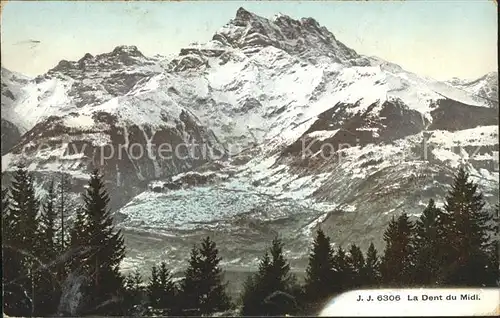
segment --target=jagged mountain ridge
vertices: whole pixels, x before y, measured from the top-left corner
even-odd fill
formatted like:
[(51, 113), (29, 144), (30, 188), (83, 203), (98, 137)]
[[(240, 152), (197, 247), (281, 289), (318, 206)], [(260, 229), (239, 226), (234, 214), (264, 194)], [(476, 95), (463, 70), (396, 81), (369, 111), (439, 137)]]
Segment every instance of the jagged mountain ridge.
[(272, 46), (281, 49), (289, 54), (299, 56), (315, 63), (315, 58), (328, 58), (335, 62), (349, 63), (353, 65), (359, 64), (364, 65), (369, 65), (368, 60), (359, 61), (360, 57), (356, 52), (337, 40), (331, 32), (312, 18), (303, 18), (299, 20), (295, 20), (286, 15), (280, 14), (276, 15), (272, 20), (258, 16), (240, 7), (236, 12), (236, 17), (213, 35), (212, 40), (231, 47), (240, 49), (247, 54), (257, 52), (263, 47)]
[(460, 89), (468, 92), (480, 100), (482, 99), (487, 101), (490, 106), (494, 108), (498, 108), (498, 72), (491, 72), (477, 79), (473, 80), (461, 80), (457, 78), (448, 81), (449, 84)]
[[(84, 182), (87, 173), (94, 168), (101, 168), (111, 182), (112, 193), (116, 191), (112, 204), (116, 207), (125, 204), (130, 197), (140, 192), (148, 180), (185, 171), (209, 159), (200, 155), (206, 145), (209, 155), (220, 156), (226, 151), (212, 132), (201, 124), (196, 116), (189, 110), (174, 104), (166, 94), (151, 94), (144, 84), (153, 85), (163, 77), (161, 62), (144, 56), (133, 46), (119, 46), (111, 52), (94, 56), (87, 54), (77, 62), (63, 61), (43, 75), (26, 82), (20, 89), (23, 97), (4, 108), (9, 118), (16, 118), (16, 123), (27, 130), (3, 158), (1, 167), (4, 171), (17, 164), (24, 163), (39, 175), (39, 180), (45, 180), (47, 175), (59, 171), (71, 174), (80, 184)], [(173, 152), (179, 144), (195, 145), (192, 149), (181, 149), (182, 155), (191, 150), (192, 155), (181, 161), (171, 154), (160, 155), (154, 145), (170, 142)], [(139, 145), (139, 156), (130, 149), (134, 143)]]
[[(483, 188), (491, 195), (498, 187), (494, 169), (498, 116), (484, 101), (477, 100), (466, 91), (407, 72), (399, 66), (374, 57), (365, 57), (348, 48), (312, 19), (295, 20), (285, 16), (269, 20), (240, 9), (233, 20), (216, 32), (211, 41), (181, 49), (179, 55), (168, 61), (147, 58), (134, 47), (118, 47), (112, 52), (94, 56), (87, 55), (77, 62), (63, 62), (25, 87), (28, 98), (14, 107), (18, 114), (40, 114), (26, 119), (32, 126), (13, 150), (3, 157), (2, 171), (7, 171), (20, 161), (19, 150), (26, 146), (30, 149), (27, 164), (41, 175), (39, 180), (62, 168), (82, 180), (104, 144), (121, 145), (136, 142), (144, 146), (166, 142), (180, 143), (193, 140), (211, 147), (228, 150), (231, 155), (221, 163), (208, 158), (195, 162), (182, 160), (159, 163), (147, 158), (136, 160), (126, 155), (124, 160), (107, 160), (104, 169), (115, 192), (122, 200), (112, 206), (121, 207), (122, 225), (129, 238), (147, 240), (149, 235), (172, 234), (179, 239), (168, 246), (179, 250), (169, 252), (169, 260), (181, 262), (186, 245), (213, 230), (217, 231), (223, 254), (238, 264), (253, 264), (269, 238), (277, 232), (282, 232), (290, 243), (290, 255), (301, 261), (307, 248), (310, 231), (319, 224), (342, 227), (342, 233), (334, 234), (334, 241), (357, 240), (363, 245), (372, 239), (380, 243), (380, 230), (391, 216), (405, 210), (417, 214), (428, 197), (442, 194), (457, 162), (465, 159), (474, 175), (481, 177)], [(406, 161), (405, 151), (417, 152), (426, 132), (434, 148), (425, 160)], [(159, 250), (142, 251), (131, 246), (130, 260), (163, 258)], [(347, 160), (323, 159), (317, 151), (348, 142), (350, 149), (331, 149), (329, 153)], [(317, 143), (312, 154), (304, 156), (300, 149), (303, 140)], [(481, 147), (474, 157), (455, 152), (455, 142), (462, 144), (469, 153)], [(58, 146), (41, 151), (36, 146), (49, 141)], [(199, 172), (177, 175), (174, 184), (166, 177), (194, 169)], [(150, 187), (147, 191), (148, 181), (160, 179)], [(175, 240), (168, 235), (161, 240)]]

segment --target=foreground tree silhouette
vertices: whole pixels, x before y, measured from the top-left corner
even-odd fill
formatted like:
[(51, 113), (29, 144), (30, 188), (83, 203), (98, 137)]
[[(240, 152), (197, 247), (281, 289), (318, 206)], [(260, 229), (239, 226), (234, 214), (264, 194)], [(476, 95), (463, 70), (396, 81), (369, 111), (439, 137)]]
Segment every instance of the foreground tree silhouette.
[(168, 308), (170, 313), (177, 313), (178, 307), (176, 303), (176, 299), (178, 291), (177, 287), (173, 281), (172, 273), (167, 267), (166, 262), (161, 262), (159, 270), (159, 275), (158, 275), (160, 286), (160, 296), (159, 300), (162, 308)]
[(445, 208), (445, 226), (446, 240), (449, 246), (442, 257), (445, 263), (443, 270), (446, 274), (443, 283), (448, 285), (459, 286), (496, 286), (498, 276), (499, 276), (496, 251), (497, 243), (491, 234), (495, 231), (494, 216), (491, 212), (483, 208), (485, 204), (482, 193), (478, 192), (478, 185), (469, 180), (469, 175), (462, 166), (455, 177), (451, 190), (446, 197)]
[(297, 310), (296, 297), (299, 291), (297, 287), (295, 276), (290, 273), (290, 264), (286, 260), (283, 253), (283, 243), (277, 236), (272, 242), (271, 247), (265, 253), (260, 262), (258, 273), (247, 278), (244, 287), (242, 298), (243, 307), (242, 312), (243, 315), (273, 315), (290, 314)]
[(348, 258), (344, 249), (340, 245), (335, 252), (333, 258), (333, 271), (334, 271), (332, 287), (335, 294), (337, 294), (351, 289), (352, 285), (353, 275), (353, 271), (349, 263)]
[(259, 262), (259, 268), (257, 273), (253, 275), (249, 275), (245, 281), (243, 287), (243, 292), (241, 298), (242, 306), (242, 315), (247, 316), (262, 315), (264, 311), (261, 308), (264, 297), (262, 293), (272, 293), (268, 290), (265, 291), (264, 280), (271, 265), (271, 261), (267, 250)]
[(37, 254), (42, 264), (39, 264), (35, 278), (36, 282), (36, 292), (37, 296), (35, 300), (35, 306), (37, 315), (50, 315), (56, 312), (61, 291), (60, 288), (60, 283), (57, 276), (57, 259), (59, 255), (59, 249), (56, 241), (57, 229), (56, 225), (57, 213), (55, 209), (55, 200), (54, 183), (51, 182), (48, 189), (48, 193), (44, 203), (39, 222), (38, 240), (39, 244)]
[(368, 278), (366, 277), (365, 268), (365, 259), (363, 254), (360, 248), (355, 244), (351, 244), (349, 251), (349, 255), (347, 258), (347, 262), (352, 273), (352, 279), (350, 284), (350, 288), (355, 289), (360, 287), (366, 282)]
[(67, 213), (71, 211), (69, 206), (70, 204), (68, 189), (70, 183), (67, 175), (61, 172), (60, 177), (60, 181), (58, 190), (59, 198), (59, 220), (60, 224), (59, 239), (60, 251), (65, 253), (67, 242), (67, 226), (65, 221)]
[(188, 267), (185, 273), (185, 277), (182, 281), (180, 295), (179, 299), (181, 299), (185, 309), (196, 311), (198, 314), (207, 315), (213, 313), (227, 310), (230, 306), (230, 301), (225, 291), (227, 285), (223, 283), (223, 278), (222, 271), (219, 264), (221, 259), (218, 255), (218, 250), (215, 243), (207, 236), (201, 243), (201, 248), (193, 247), (190, 258)]
[(396, 220), (393, 216), (384, 234), (384, 240), (386, 244), (380, 267), (383, 285), (390, 287), (411, 286), (413, 279), (414, 249), (414, 242), (415, 226), (409, 219), (407, 214), (403, 213)]
[[(10, 298), (9, 290), (12, 288), (13, 303), (18, 304), (7, 306), (13, 306), (7, 309), (20, 310), (17, 314), (24, 315), (36, 315), (36, 310), (35, 306), (36, 300), (36, 278), (35, 273), (40, 261), (37, 255), (39, 245), (37, 240), (38, 230), (38, 221), (39, 203), (36, 196), (32, 177), (24, 166), (19, 166), (15, 172), (13, 178), (9, 191), (9, 208), (6, 212), (3, 227), (5, 231), (3, 245), (3, 273), (6, 285), (4, 287), (7, 294)], [(28, 298), (29, 306), (29, 312), (27, 312), (26, 303)], [(19, 295), (20, 292), (25, 295)]]
[(132, 273), (129, 273), (125, 278), (125, 298), (124, 300), (126, 312), (127, 315), (132, 315), (136, 314), (136, 307), (140, 306), (142, 302), (144, 290), (142, 278), (138, 270), (137, 270)]
[(367, 287), (375, 287), (379, 286), (381, 277), (380, 276), (380, 259), (374, 246), (373, 241), (369, 246), (366, 254), (366, 258), (364, 272), (364, 276), (367, 278), (363, 285)]
[(70, 227), (69, 236), (70, 236), (67, 248), (71, 256), (66, 263), (67, 268), (64, 269), (64, 272), (83, 272), (87, 271), (85, 260), (91, 248), (87, 244), (87, 233), (88, 223), (83, 207), (79, 207), (76, 211), (75, 219), (71, 228)]
[(108, 208), (109, 198), (104, 186), (102, 176), (95, 169), (90, 177), (86, 191), (83, 197), (84, 206), (77, 218), (73, 232), (74, 233), (73, 242), (89, 248), (89, 252), (84, 254), (82, 260), (82, 265), (88, 276), (92, 278), (92, 284), (90, 287), (90, 291), (91, 302), (95, 309), (94, 312), (101, 314), (113, 314), (118, 312), (119, 299), (123, 291), (123, 277), (119, 271), (119, 265), (125, 256), (124, 251), (125, 249), (123, 237), (120, 231), (115, 231), (113, 225), (112, 217)]
[(22, 280), (20, 278), (26, 277), (28, 273), (23, 262), (23, 256), (16, 247), (18, 243), (19, 235), (20, 215), (14, 211), (11, 210), (9, 202), (9, 191), (6, 189), (2, 189), (2, 196), (1, 200), (2, 206), (2, 275), (3, 297), (3, 309), (6, 314), (13, 316), (28, 316), (31, 312), (31, 304), (30, 299), (25, 295), (26, 290)]
[(177, 294), (178, 292), (177, 287), (174, 282), (170, 271), (167, 267), (166, 262), (161, 262), (159, 269), (155, 266), (152, 267), (150, 280), (147, 289), (151, 306), (156, 309), (160, 309), (164, 314), (178, 314), (179, 306), (177, 303)]
[(437, 285), (441, 280), (442, 257), (448, 247), (447, 243), (444, 239), (446, 234), (446, 230), (444, 226), (445, 217), (440, 209), (436, 207), (434, 200), (431, 199), (416, 223), (415, 251), (416, 255), (416, 262), (414, 270), (414, 280), (418, 282), (418, 285), (427, 286)]
[(313, 244), (312, 250), (309, 256), (309, 262), (306, 271), (306, 275), (304, 287), (305, 297), (307, 302), (322, 303), (331, 295), (332, 291), (331, 283), (333, 285), (333, 251), (330, 242), (330, 238), (324, 234), (322, 230), (318, 228)]
[(158, 309), (160, 308), (160, 302), (161, 294), (162, 290), (158, 274), (158, 270), (157, 266), (153, 265), (151, 269), (151, 274), (149, 282), (147, 288), (147, 292), (150, 304), (153, 308)]
[[(57, 238), (59, 255), (65, 255), (70, 249), (70, 238), (72, 229), (68, 225), (66, 221), (67, 216), (73, 214), (77, 214), (78, 209), (70, 199), (69, 191), (70, 181), (69, 176), (64, 173), (60, 173), (58, 188), (55, 189), (57, 200), (55, 207), (58, 211), (58, 220), (57, 224), (59, 228)], [(57, 275), (59, 280), (63, 281), (67, 275), (68, 268), (71, 264), (71, 260), (61, 259), (57, 264)]]

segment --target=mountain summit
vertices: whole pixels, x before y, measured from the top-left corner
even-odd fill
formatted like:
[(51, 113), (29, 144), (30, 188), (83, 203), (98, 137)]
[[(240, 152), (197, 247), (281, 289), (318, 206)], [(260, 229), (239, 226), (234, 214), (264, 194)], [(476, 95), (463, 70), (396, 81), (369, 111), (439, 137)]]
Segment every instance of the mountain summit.
[(304, 18), (297, 20), (282, 14), (275, 16), (273, 20), (261, 17), (242, 8), (238, 8), (235, 18), (213, 35), (213, 40), (225, 45), (240, 49), (249, 54), (254, 53), (267, 46), (273, 46), (283, 50), (290, 54), (312, 59), (321, 56), (329, 58), (334, 62), (338, 62), (356, 64), (368, 64), (366, 60), (357, 61), (360, 57), (354, 50), (349, 48), (335, 38), (335, 36), (323, 26), (321, 26), (314, 18)]

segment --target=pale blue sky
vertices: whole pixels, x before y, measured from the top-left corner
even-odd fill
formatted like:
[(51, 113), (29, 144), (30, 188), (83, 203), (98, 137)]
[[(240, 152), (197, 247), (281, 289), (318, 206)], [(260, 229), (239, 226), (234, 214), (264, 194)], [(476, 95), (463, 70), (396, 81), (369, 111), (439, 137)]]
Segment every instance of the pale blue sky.
[[(136, 45), (146, 55), (177, 53), (182, 46), (194, 42), (204, 42), (210, 40), (215, 31), (232, 19), (240, 6), (265, 17), (270, 17), (280, 12), (293, 18), (312, 17), (325, 26), (341, 41), (361, 54), (378, 56), (398, 64), (410, 71), (440, 79), (447, 79), (453, 77), (474, 78), (497, 69), (497, 6), (490, 0), (458, 1), (421, 1), (372, 1), (368, 2), (328, 1), (237, 1), (125, 2), (73, 1), (69, 2), (15, 1), (8, 2), (4, 5), (1, 28), (2, 36), (2, 66), (29, 75), (37, 75), (43, 73), (63, 59), (76, 60), (88, 52), (94, 55), (112, 50), (118, 44)], [(29, 44), (29, 40), (41, 41), (36, 45)]]

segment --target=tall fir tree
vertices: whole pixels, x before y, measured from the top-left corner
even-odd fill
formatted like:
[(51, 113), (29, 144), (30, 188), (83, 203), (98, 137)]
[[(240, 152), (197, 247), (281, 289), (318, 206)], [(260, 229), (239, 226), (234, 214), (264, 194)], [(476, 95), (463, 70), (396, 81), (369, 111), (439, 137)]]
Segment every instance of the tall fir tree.
[(201, 283), (201, 267), (200, 265), (201, 261), (201, 257), (197, 246), (193, 246), (190, 253), (190, 258), (188, 262), (188, 266), (185, 272), (184, 278), (181, 282), (181, 286), (180, 289), (182, 305), (181, 306), (185, 313), (186, 314), (199, 314), (200, 310), (200, 303), (198, 287)]
[(15, 279), (26, 275), (23, 269), (22, 259), (23, 255), (19, 253), (16, 246), (18, 243), (20, 231), (20, 218), (19, 214), (12, 211), (9, 202), (9, 193), (8, 189), (2, 189), (2, 269), (2, 281), (5, 288), (9, 283), (14, 281)]
[(173, 277), (171, 271), (167, 268), (167, 264), (163, 260), (160, 264), (158, 275), (159, 284), (160, 286), (160, 296), (159, 298), (160, 308), (167, 310), (168, 314), (177, 314), (179, 309), (177, 302), (177, 294), (178, 292), (176, 284), (173, 281)]
[(60, 255), (62, 256), (60, 260), (57, 264), (57, 275), (59, 280), (64, 280), (68, 273), (69, 266), (71, 268), (71, 263), (75, 263), (77, 261), (71, 259), (71, 246), (70, 240), (72, 230), (67, 223), (67, 217), (73, 214), (77, 214), (78, 208), (75, 209), (70, 199), (69, 190), (70, 180), (67, 174), (61, 172), (57, 189), (55, 189), (57, 193), (57, 202), (55, 203), (58, 214), (58, 222), (57, 222), (59, 229), (57, 237), (58, 250)]
[(201, 248), (193, 247), (188, 267), (185, 273), (185, 277), (181, 284), (181, 298), (185, 301), (184, 308), (197, 311), (200, 314), (207, 315), (219, 311), (229, 310), (230, 302), (225, 290), (227, 286), (223, 282), (222, 270), (219, 265), (221, 259), (218, 255), (218, 250), (215, 243), (207, 236), (201, 243)]
[(447, 194), (445, 203), (446, 239), (449, 244), (448, 253), (442, 257), (445, 263), (443, 270), (449, 274), (443, 279), (444, 284), (456, 286), (496, 286), (499, 273), (494, 251), (496, 243), (492, 236), (494, 229), (494, 215), (484, 208), (485, 203), (482, 194), (478, 189), (478, 185), (469, 180), (469, 175), (462, 165), (455, 176), (451, 190)]
[(396, 220), (393, 216), (384, 234), (384, 240), (386, 244), (380, 267), (382, 278), (382, 282), (384, 286), (397, 287), (405, 287), (413, 285), (413, 277), (414, 259), (415, 257), (414, 246), (415, 226), (406, 213), (402, 213)]
[[(271, 246), (261, 259), (258, 273), (246, 280), (242, 297), (243, 306), (242, 311), (242, 315), (273, 315), (290, 314), (297, 310), (296, 298), (299, 291), (297, 287), (296, 278), (290, 271), (290, 264), (284, 257), (282, 240), (277, 236), (272, 241)], [(287, 304), (282, 301), (277, 302), (274, 296), (284, 295), (291, 300)]]
[(444, 216), (442, 211), (436, 207), (434, 200), (430, 199), (428, 204), (419, 218), (416, 223), (415, 252), (416, 255), (414, 273), (414, 279), (418, 285), (425, 286), (429, 286), (438, 285), (441, 280), (442, 257), (447, 249), (447, 243), (444, 239), (446, 234), (446, 230), (444, 226)]
[(129, 273), (125, 278), (125, 297), (124, 301), (125, 307), (125, 313), (130, 316), (133, 316), (137, 307), (141, 305), (143, 297), (144, 290), (142, 277), (139, 271), (137, 270), (132, 273)]
[(366, 277), (366, 281), (363, 285), (367, 287), (378, 287), (380, 283), (380, 259), (376, 249), (372, 241), (369, 247), (366, 254), (366, 258), (364, 272), (364, 276)]
[(84, 274), (86, 271), (88, 266), (86, 266), (85, 260), (91, 251), (90, 246), (87, 246), (88, 240), (88, 222), (83, 207), (81, 207), (76, 210), (75, 219), (69, 231), (69, 240), (67, 248), (67, 256), (68, 258), (66, 263), (67, 269), (64, 269), (64, 271)]
[(24, 166), (20, 166), (16, 171), (10, 189), (10, 213), (12, 218), (13, 224), (16, 228), (16, 236), (18, 236), (16, 247), (24, 252), (25, 255), (32, 255), (26, 258), (26, 262), (32, 263), (34, 258), (36, 258), (35, 251), (38, 244), (37, 237), (38, 224), (39, 202), (36, 197), (32, 176), (28, 172)]
[(289, 270), (291, 269), (290, 264), (286, 259), (284, 255), (283, 248), (284, 245), (282, 241), (279, 237), (275, 237), (272, 242), (270, 247), (271, 265), (268, 278), (270, 285), (274, 287), (274, 290), (284, 291), (285, 292), (291, 289), (291, 286), (294, 282), (294, 277)]
[[(118, 299), (123, 290), (123, 277), (120, 273), (119, 266), (125, 255), (124, 239), (120, 230), (115, 231), (112, 218), (108, 208), (109, 196), (104, 186), (103, 179), (98, 170), (94, 170), (90, 176), (87, 189), (83, 197), (84, 206), (83, 211), (87, 224), (86, 228), (87, 232), (83, 235), (87, 240), (86, 244), (91, 250), (84, 260), (88, 275), (92, 278), (92, 284), (91, 291), (92, 303), (98, 308), (97, 313), (109, 314), (114, 312), (116, 304), (113, 300)], [(111, 302), (115, 304), (103, 307), (103, 304), (108, 304)]]
[(352, 284), (353, 273), (352, 269), (349, 264), (347, 255), (345, 250), (340, 246), (336, 250), (333, 257), (333, 281), (332, 286), (334, 294), (337, 294), (345, 291), (351, 288)]
[(69, 201), (68, 188), (70, 183), (68, 178), (66, 174), (62, 173), (60, 175), (59, 190), (58, 188), (59, 196), (59, 219), (60, 225), (59, 240), (60, 250), (62, 254), (66, 251), (67, 237), (68, 232), (66, 222), (66, 218), (69, 211), (68, 206)]
[(58, 248), (56, 239), (57, 231), (56, 221), (57, 217), (57, 212), (55, 208), (55, 201), (54, 182), (52, 181), (49, 186), (47, 196), (44, 203), (40, 219), (40, 234), (38, 239), (41, 244), (40, 254), (44, 262), (54, 262), (59, 254), (59, 249)]
[(313, 302), (322, 301), (331, 295), (331, 284), (333, 284), (333, 251), (330, 243), (330, 239), (320, 228), (317, 231), (313, 244), (312, 250), (309, 256), (309, 261), (306, 271), (306, 275), (304, 287), (306, 302)]
[(347, 258), (348, 265), (351, 271), (352, 275), (352, 279), (350, 284), (350, 288), (354, 288), (354, 289), (358, 288), (362, 286), (366, 283), (367, 279), (365, 272), (365, 259), (363, 254), (360, 248), (355, 244), (351, 244), (349, 251), (349, 255)]
[(147, 292), (150, 304), (153, 308), (158, 309), (161, 307), (161, 294), (162, 290), (161, 285), (159, 278), (158, 269), (156, 265), (153, 265), (151, 269), (151, 274), (149, 282), (148, 281)]
[(38, 235), (39, 249), (38, 253), (41, 263), (36, 274), (36, 294), (37, 294), (35, 306), (36, 310), (36, 314), (42, 316), (54, 314), (56, 311), (61, 291), (56, 269), (57, 259), (59, 256), (59, 252), (56, 240), (57, 231), (56, 224), (57, 212), (55, 209), (55, 200), (54, 183), (51, 182), (48, 189), (48, 193), (44, 203), (40, 219)]
[(271, 259), (267, 250), (266, 251), (259, 262), (258, 271), (256, 274), (247, 277), (243, 285), (243, 291), (241, 296), (242, 310), (242, 314), (245, 316), (253, 316), (262, 315), (264, 312), (262, 308), (262, 303), (265, 296), (271, 293), (268, 287), (266, 291), (265, 281), (268, 271), (271, 266)]
[(9, 199), (9, 189), (2, 189), (1, 195), (2, 213), (2, 266), (3, 312), (8, 315), (13, 316), (29, 316), (31, 313), (31, 302), (29, 298), (26, 294), (26, 290), (19, 279), (28, 275), (27, 269), (23, 267), (23, 255), (19, 252), (15, 246), (19, 237), (19, 215), (13, 214), (10, 208)]
[[(36, 197), (33, 178), (24, 166), (19, 166), (15, 172), (10, 189), (9, 208), (9, 221), (13, 237), (10, 238), (9, 247), (10, 251), (6, 254), (13, 252), (15, 260), (11, 258), (12, 266), (16, 266), (13, 270), (15, 275), (19, 275), (16, 280), (29, 296), (31, 303), (31, 311), (30, 315), (34, 315), (36, 310), (34, 304), (36, 303), (35, 296), (35, 274), (40, 262), (38, 257), (39, 243), (37, 239), (38, 233), (38, 224), (39, 202)], [(8, 272), (8, 275), (13, 274)]]

